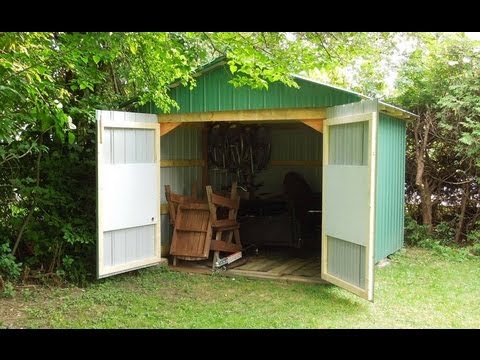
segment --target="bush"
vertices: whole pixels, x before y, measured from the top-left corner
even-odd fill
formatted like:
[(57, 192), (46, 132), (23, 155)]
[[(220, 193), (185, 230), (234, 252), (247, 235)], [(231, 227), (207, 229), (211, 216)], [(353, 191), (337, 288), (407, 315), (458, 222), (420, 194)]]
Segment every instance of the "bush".
[(477, 242), (476, 244), (475, 242), (472, 248), (472, 254), (476, 256), (480, 256), (480, 242)]
[[(0, 245), (0, 276), (7, 280), (16, 280), (20, 276), (22, 267), (22, 263), (17, 263), (15, 257), (11, 254), (11, 250), (9, 244), (5, 243)], [(5, 283), (8, 284), (8, 282)]]
[[(56, 273), (62, 278), (66, 280), (74, 283), (80, 286), (84, 286), (92, 276), (91, 268), (94, 268), (93, 260), (89, 261), (85, 256), (80, 257), (78, 256), (74, 257), (69, 255), (65, 255), (62, 260), (62, 263)], [(94, 254), (90, 254), (90, 252), (87, 252), (91, 255), (91, 259), (94, 259)]]
[(10, 298), (14, 297), (16, 292), (14, 286), (11, 282), (7, 281), (3, 283), (3, 288), (0, 294), (2, 297), (6, 298)]
[(476, 222), (475, 225), (474, 229), (473, 229), (468, 233), (467, 238), (468, 242), (472, 243), (471, 252), (472, 254), (476, 256), (480, 256), (480, 222)]
[(442, 221), (435, 226), (435, 237), (441, 244), (446, 245), (452, 244), (454, 240), (455, 233), (455, 229), (451, 222), (443, 221)]
[(435, 230), (432, 234), (429, 234), (426, 226), (418, 224), (416, 220), (415, 220), (407, 214), (405, 218), (405, 243), (411, 246), (415, 246), (426, 249), (433, 250), (436, 254), (454, 261), (462, 261), (469, 257), (469, 251), (465, 248), (459, 248), (454, 246), (453, 242), (454, 230), (448, 222), (442, 222), (438, 224)]
[(441, 256), (449, 260), (457, 261), (461, 261), (466, 260), (469, 256), (469, 252), (467, 248), (459, 248), (452, 245), (448, 246), (443, 244), (438, 240), (428, 238), (419, 242), (416, 246), (426, 249), (433, 250), (436, 254)]
[[(39, 184), (34, 180), (37, 156), (24, 156), (21, 166), (13, 179), (5, 179), (6, 184), (9, 180), (15, 190), (15, 196), (0, 198), (0, 216), (4, 215), (10, 218), (0, 217), (0, 243), (4, 242), (12, 246), (24, 223), (28, 219), (15, 256), (26, 266), (33, 270), (55, 274), (66, 280), (78, 283), (83, 283), (94, 274), (95, 266), (96, 216), (96, 173), (94, 122), (86, 119), (81, 132), (77, 132), (77, 142), (73, 144), (59, 141), (47, 136), (43, 137), (43, 144), (48, 147), (48, 152), (42, 154), (39, 164)], [(3, 267), (12, 268), (14, 262), (12, 257), (5, 257)], [(14, 267), (8, 274), (16, 272)], [(3, 270), (0, 264), (0, 275)]]
[(407, 214), (406, 213), (405, 220), (405, 242), (407, 245), (414, 246), (418, 245), (420, 242), (431, 238), (431, 234), (428, 234), (427, 226), (418, 224), (417, 221)]
[(480, 224), (478, 221), (475, 225), (475, 228), (470, 231), (467, 236), (467, 240), (472, 243), (474, 244), (476, 243), (480, 243)]

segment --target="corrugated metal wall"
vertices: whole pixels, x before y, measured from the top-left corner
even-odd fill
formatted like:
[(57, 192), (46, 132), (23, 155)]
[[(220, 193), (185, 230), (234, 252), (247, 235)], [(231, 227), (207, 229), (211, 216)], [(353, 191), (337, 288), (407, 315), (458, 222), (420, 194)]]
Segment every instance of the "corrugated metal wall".
[[(119, 164), (150, 163), (154, 163), (154, 130), (149, 130), (135, 129), (105, 128), (103, 135), (103, 158), (104, 164)], [(113, 266), (154, 257), (154, 225), (147, 225), (132, 228), (109, 231), (104, 232), (104, 238), (103, 249), (104, 257), (103, 259), (105, 267)], [(132, 122), (143, 122), (156, 123), (156, 116), (112, 111), (101, 111), (102, 119), (120, 123), (125, 121)]]
[(154, 242), (151, 240), (154, 239), (154, 225), (147, 225), (144, 226), (126, 229), (110, 231), (104, 233), (104, 266), (106, 267), (119, 265), (139, 260), (151, 258), (155, 256), (154, 251)]
[[(271, 131), (272, 139), (272, 145), (271, 160), (289, 160), (322, 161), (322, 134), (302, 124), (296, 128), (287, 129), (273, 126)], [(301, 174), (308, 183), (314, 192), (321, 192), (322, 186), (322, 166), (315, 166), (269, 165), (266, 169), (259, 174), (256, 180), (265, 184), (258, 192), (270, 192), (274, 193), (283, 191), (283, 180), (286, 174), (290, 171), (294, 171)]]
[[(271, 152), (271, 160), (287, 160), (322, 161), (322, 134), (302, 124), (292, 124), (287, 126), (283, 125), (268, 125), (271, 132), (272, 145)], [(290, 171), (294, 171), (300, 173), (310, 185), (313, 192), (321, 192), (322, 186), (322, 165), (316, 166), (273, 165), (269, 164), (267, 168), (258, 173), (254, 182), (264, 184), (258, 191), (258, 193), (274, 193), (283, 192), (283, 180), (286, 174)], [(222, 186), (229, 186), (232, 180), (233, 174), (229, 174), (224, 170), (209, 169), (209, 176), (210, 182), (215, 190), (219, 191)]]
[(105, 164), (117, 164), (140, 163), (149, 163), (154, 162), (154, 154), (151, 149), (154, 147), (154, 130), (127, 129), (115, 128), (107, 128), (104, 132), (103, 159)]
[[(339, 105), (361, 100), (360, 96), (347, 91), (330, 87), (303, 79), (296, 79), (300, 89), (290, 87), (278, 82), (269, 84), (268, 90), (255, 90), (245, 86), (237, 88), (227, 82), (233, 77), (226, 66), (221, 66), (208, 71), (197, 78), (197, 85), (191, 92), (188, 87), (178, 86), (171, 90), (171, 97), (176, 100), (180, 107), (179, 112), (193, 112), (239, 110), (271, 108), (319, 107)], [(146, 112), (161, 113), (151, 104), (143, 108)]]
[(328, 273), (351, 283), (361, 288), (365, 288), (365, 247), (336, 238), (328, 236), (328, 240), (329, 244), (328, 249)]
[(329, 141), (329, 165), (359, 165), (368, 166), (368, 138), (369, 130), (368, 121), (360, 122), (330, 126)]
[(380, 113), (378, 130), (377, 151), (376, 207), (375, 236), (375, 260), (376, 262), (382, 259), (398, 250), (403, 246), (404, 232), (404, 202), (405, 180), (405, 157), (406, 135), (406, 122)]
[(373, 100), (366, 100), (360, 101), (356, 100), (357, 102), (350, 103), (329, 108), (326, 109), (326, 114), (327, 118), (331, 118), (349, 116), (353, 114), (357, 115), (367, 113), (374, 112), (378, 111), (378, 105), (377, 101)]
[[(202, 152), (201, 137), (202, 129), (198, 126), (186, 125), (181, 126), (161, 137), (160, 146), (160, 152), (161, 160), (193, 160), (202, 158)], [(192, 183), (197, 180), (197, 191), (200, 191), (202, 171), (201, 167), (197, 166), (190, 166), (188, 167), (162, 167), (160, 180), (161, 184), (161, 204), (166, 203), (164, 185), (170, 185), (173, 192), (190, 195)], [(169, 219), (167, 214), (162, 214), (161, 219), (162, 248), (170, 246), (171, 236), (171, 229), (169, 223)]]

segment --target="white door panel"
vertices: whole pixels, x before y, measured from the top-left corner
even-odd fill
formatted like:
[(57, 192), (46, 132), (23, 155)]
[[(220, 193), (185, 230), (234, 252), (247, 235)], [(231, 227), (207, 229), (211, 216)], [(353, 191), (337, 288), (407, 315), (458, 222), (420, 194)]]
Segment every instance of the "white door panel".
[(97, 199), (98, 240), (97, 253), (97, 276), (100, 278), (156, 264), (160, 261), (160, 207), (159, 126), (155, 115), (112, 111), (97, 111), (97, 184), (98, 188)]

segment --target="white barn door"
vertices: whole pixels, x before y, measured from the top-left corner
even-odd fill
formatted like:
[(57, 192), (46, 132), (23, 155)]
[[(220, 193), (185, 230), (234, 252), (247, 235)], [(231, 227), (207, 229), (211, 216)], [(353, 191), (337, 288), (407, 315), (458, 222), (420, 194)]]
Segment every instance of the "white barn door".
[(375, 181), (377, 121), (378, 122), (377, 110), (378, 106), (376, 101), (362, 101), (362, 102), (329, 108), (324, 126), (323, 151), (323, 184), (322, 257), (322, 278), (347, 290), (373, 302), (374, 277)]
[(97, 257), (97, 277), (101, 278), (128, 271), (156, 264), (160, 261), (160, 162), (159, 126), (156, 115), (113, 111), (97, 111), (97, 224), (98, 228)]

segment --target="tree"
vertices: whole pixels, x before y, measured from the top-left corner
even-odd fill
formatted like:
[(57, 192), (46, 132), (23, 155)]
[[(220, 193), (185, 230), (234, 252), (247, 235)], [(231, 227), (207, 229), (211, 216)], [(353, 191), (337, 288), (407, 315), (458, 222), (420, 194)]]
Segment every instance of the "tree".
[(435, 225), (443, 221), (455, 224), (454, 241), (458, 243), (467, 240), (467, 234), (473, 230), (480, 215), (478, 204), (478, 179), (480, 147), (480, 101), (478, 96), (480, 87), (480, 67), (479, 44), (461, 34), (431, 34), (424, 36), (417, 49), (410, 57), (399, 76), (399, 90), (401, 94), (396, 101), (420, 115), (420, 118), (409, 126), (407, 141), (407, 192), (411, 203), (418, 195), (423, 223), (432, 233)]

